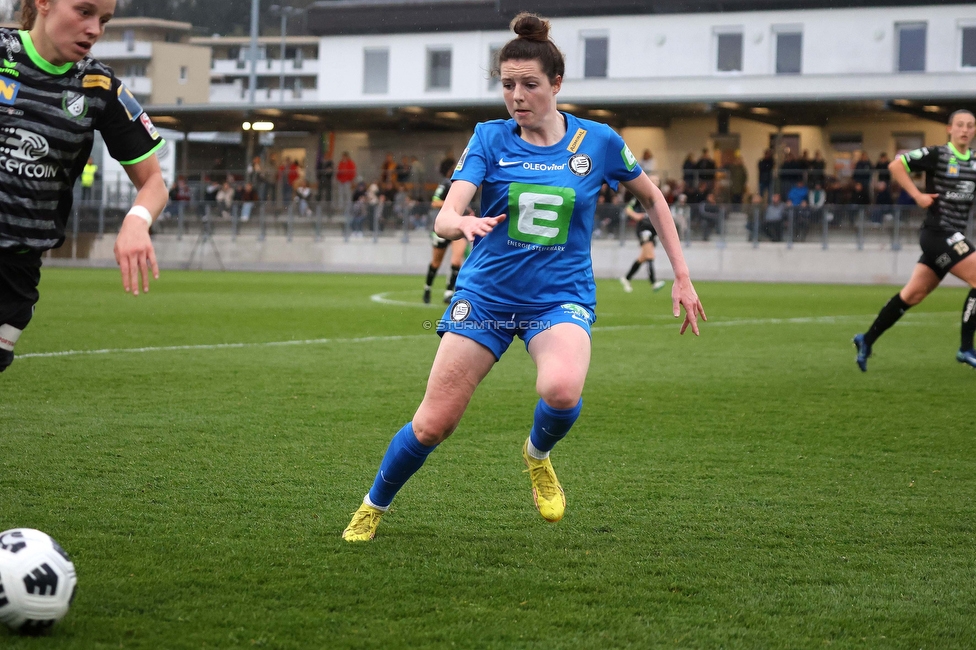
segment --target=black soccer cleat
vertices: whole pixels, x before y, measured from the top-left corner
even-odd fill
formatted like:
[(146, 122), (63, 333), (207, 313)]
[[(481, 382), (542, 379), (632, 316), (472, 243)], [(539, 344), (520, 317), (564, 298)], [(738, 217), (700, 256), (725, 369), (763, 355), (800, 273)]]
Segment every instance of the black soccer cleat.
[(423, 295), (423, 301), (425, 304), (429, 304), (431, 299), (431, 291), (430, 287), (425, 287)]
[(0, 349), (0, 373), (2, 373), (7, 367), (11, 365), (14, 359), (14, 352), (3, 349)]

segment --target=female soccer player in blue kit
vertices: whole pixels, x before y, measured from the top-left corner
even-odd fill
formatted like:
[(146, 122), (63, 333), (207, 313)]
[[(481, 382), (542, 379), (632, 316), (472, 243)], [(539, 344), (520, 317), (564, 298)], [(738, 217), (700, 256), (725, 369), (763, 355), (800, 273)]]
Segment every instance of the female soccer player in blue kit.
[[(698, 335), (698, 317), (707, 318), (691, 281), (671, 215), (663, 196), (644, 173), (621, 137), (607, 126), (558, 112), (556, 100), (564, 72), (564, 57), (549, 37), (549, 23), (535, 15), (522, 13), (511, 22), (517, 37), (501, 48), (495, 74), (500, 75), (505, 102), (512, 119), (480, 123), (456, 167), (452, 185), (434, 225), (438, 236), (453, 240), (463, 237), (475, 244), (458, 277), (456, 293), (437, 329), (441, 337), (422, 403), (412, 419), (392, 438), (372, 487), (342, 535), (349, 542), (371, 540), (396, 493), (435, 448), (455, 430), (475, 390), (515, 337), (522, 338), (537, 368), (538, 401), (529, 437), (523, 447), (523, 458), (528, 466), (536, 506), (545, 521), (556, 522), (564, 516), (565, 495), (548, 458), (550, 450), (566, 435), (580, 414), (582, 391), (590, 359), (590, 327), (595, 318), (595, 286), (589, 254), (597, 195), (604, 181), (616, 188), (621, 181), (647, 208), (676, 275), (672, 293), (674, 317), (686, 310), (681, 334), (689, 327)], [(482, 189), (482, 214), (489, 217), (462, 216), (480, 185)]]

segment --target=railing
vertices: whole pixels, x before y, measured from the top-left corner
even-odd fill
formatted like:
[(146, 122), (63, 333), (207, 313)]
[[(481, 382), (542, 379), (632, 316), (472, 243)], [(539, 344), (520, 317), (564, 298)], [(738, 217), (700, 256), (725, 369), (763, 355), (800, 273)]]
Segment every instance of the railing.
[[(730, 245), (794, 248), (844, 246), (861, 250), (866, 248), (896, 251), (917, 245), (917, 233), (926, 213), (916, 206), (826, 205), (816, 208), (784, 207), (780, 216), (761, 205), (709, 205), (671, 206), (684, 247), (712, 246), (720, 249)], [(386, 202), (354, 209), (342, 208), (336, 201), (292, 200), (286, 203), (267, 201), (222, 203), (213, 201), (171, 202), (153, 228), (154, 234), (173, 235), (177, 240), (201, 235), (262, 240), (270, 236), (319, 241), (326, 237), (368, 242), (398, 240), (403, 243), (428, 241), (436, 212), (423, 202)], [(109, 207), (103, 202), (77, 201), (70, 221), (68, 246), (52, 254), (57, 257), (84, 258), (93, 241), (117, 232), (128, 207)], [(635, 225), (618, 205), (600, 205), (595, 215), (593, 240), (621, 246), (636, 245)], [(965, 235), (973, 237), (973, 219), (971, 215)]]

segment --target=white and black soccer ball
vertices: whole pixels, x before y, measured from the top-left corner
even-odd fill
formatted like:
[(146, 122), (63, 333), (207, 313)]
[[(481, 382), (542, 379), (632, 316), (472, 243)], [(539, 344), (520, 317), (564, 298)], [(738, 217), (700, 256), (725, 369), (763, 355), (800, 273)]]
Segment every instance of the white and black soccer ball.
[(74, 597), (77, 585), (75, 568), (68, 555), (54, 539), (39, 530), (21, 528), (8, 530), (0, 533), (0, 622), (19, 632), (38, 632), (50, 627), (65, 616)]

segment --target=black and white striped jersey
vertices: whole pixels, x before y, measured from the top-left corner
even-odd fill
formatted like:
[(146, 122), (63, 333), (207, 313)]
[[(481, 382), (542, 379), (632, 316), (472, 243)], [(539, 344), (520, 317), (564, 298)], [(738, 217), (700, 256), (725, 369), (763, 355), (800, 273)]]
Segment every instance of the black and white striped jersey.
[(926, 193), (939, 195), (929, 209), (923, 227), (928, 229), (959, 232), (965, 231), (976, 193), (976, 157), (970, 149), (963, 157), (951, 143), (945, 145), (921, 148), (901, 155), (900, 159), (909, 172), (926, 171)]
[(96, 129), (100, 131), (110, 154), (124, 165), (137, 163), (154, 154), (164, 143), (151, 121), (129, 90), (114, 75), (111, 69), (88, 55), (79, 62), (56, 66), (43, 59), (36, 50), (28, 32), (0, 28), (0, 223), (0, 253), (38, 251), (58, 247), (64, 242), (66, 224), (71, 211), (73, 187), (90, 154)]

